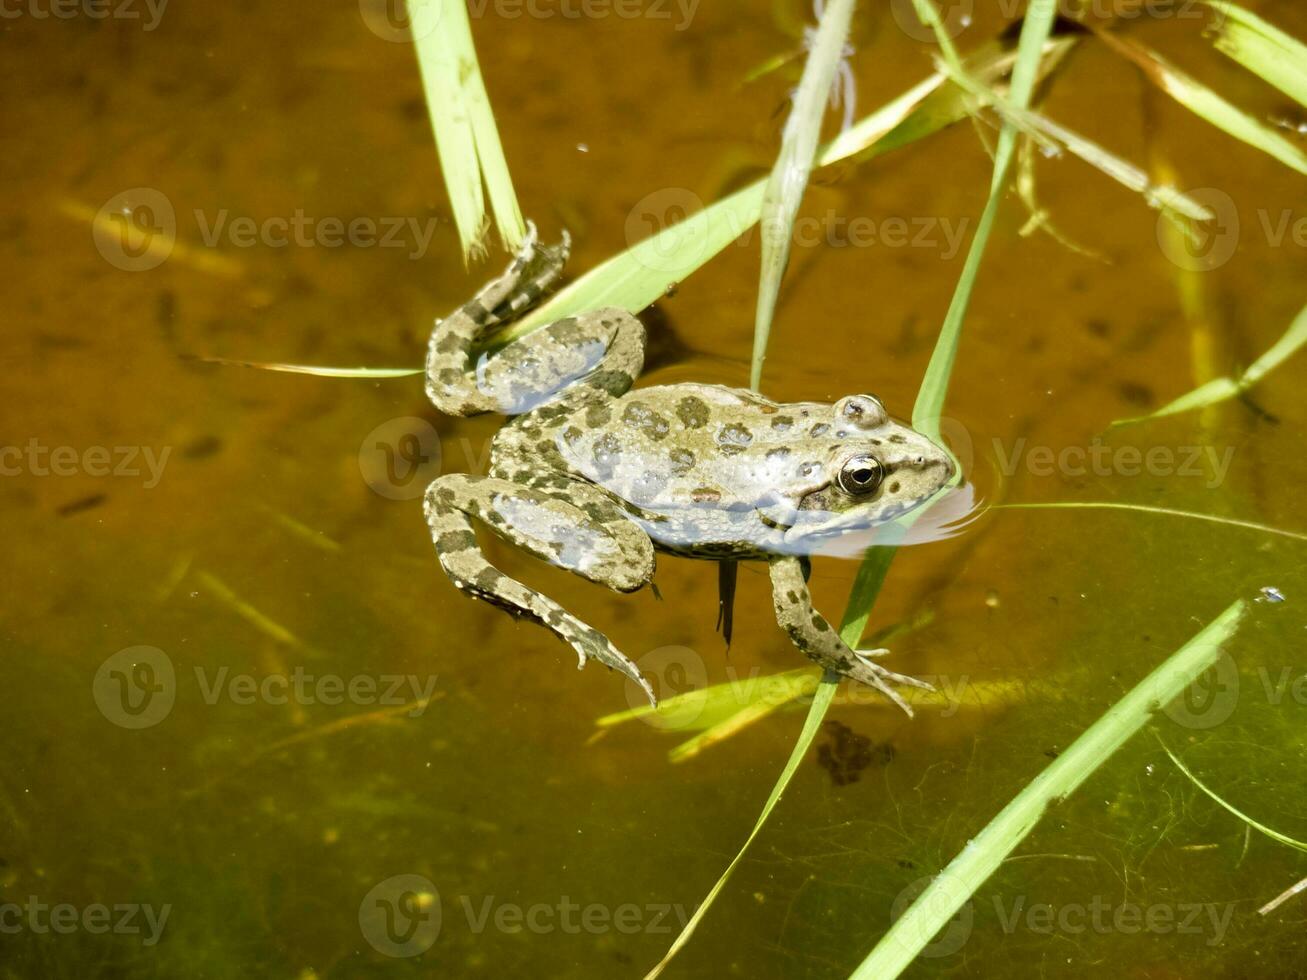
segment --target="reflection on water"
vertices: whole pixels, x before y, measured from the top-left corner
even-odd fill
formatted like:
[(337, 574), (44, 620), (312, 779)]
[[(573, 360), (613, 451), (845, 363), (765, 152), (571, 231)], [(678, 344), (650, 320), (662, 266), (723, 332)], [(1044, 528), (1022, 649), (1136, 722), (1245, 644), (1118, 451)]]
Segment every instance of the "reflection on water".
[[(10, 141), (1, 214), (6, 269), (4, 505), (0, 919), (6, 976), (640, 976), (660, 955), (749, 831), (802, 723), (800, 703), (672, 764), (666, 753), (690, 735), (637, 723), (596, 730), (595, 719), (629, 707), (621, 677), (576, 662), (548, 633), (460, 596), (440, 574), (421, 513), (421, 489), (439, 472), (484, 472), (496, 418), (447, 419), (428, 408), (420, 378), (330, 379), (213, 364), (204, 360), (419, 367), (431, 321), (464, 300), (489, 266), (462, 267), (411, 50), (356, 7), (162, 6), (104, 18), (24, 3), (6, 17)], [(754, 848), (674, 970), (688, 976), (845, 977), (911, 894), (1111, 702), (1236, 597), (1273, 589), (1283, 602), (1259, 602), (1180, 723), (1160, 716), (1160, 736), (1208, 786), (1279, 832), (1303, 840), (1301, 782), (1282, 775), (1301, 743), (1303, 542), (1240, 528), (1133, 512), (991, 510), (960, 534), (900, 552), (870, 626), (894, 652), (887, 664), (958, 695), (909, 719), (877, 699), (843, 702)], [(1045, 111), (1126, 157), (1223, 195), (1241, 221), (1218, 262), (1182, 263), (1141, 200), (1073, 160), (1038, 161), (1038, 199), (1063, 232), (1104, 260), (1020, 230), (1027, 216), (1016, 196), (1006, 202), (968, 316), (947, 411), (970, 436), (970, 473), (986, 502), (1129, 501), (1302, 531), (1301, 357), (1217, 409), (1108, 430), (1262, 354), (1301, 308), (1301, 247), (1274, 231), (1300, 198), (1295, 175), (1160, 98), (1108, 50), (1083, 44), (1051, 89)], [(488, 3), (472, 22), (522, 206), (551, 234), (572, 230), (575, 273), (626, 247), (634, 207), (667, 187), (710, 201), (768, 165), (791, 71), (743, 82), (755, 66), (796, 46), (805, 3), (774, 14), (739, 4), (700, 5), (689, 18), (511, 15)], [(1256, 913), (1307, 871), (1197, 790), (1150, 736), (1140, 736), (1046, 820), (913, 969), (923, 975), (1294, 976), (1302, 896)], [(917, 146), (821, 176), (804, 207), (826, 232), (796, 245), (770, 346), (768, 397), (822, 401), (873, 390), (892, 414), (908, 414), (964, 256), (943, 235), (980, 214), (991, 166), (972, 126), (960, 125)], [(611, 595), (486, 539), (493, 560), (608, 634), (666, 690), (734, 681), (741, 704), (761, 678), (805, 666), (774, 621), (764, 568), (742, 566), (731, 650), (717, 636), (713, 566), (669, 558), (659, 563), (654, 594)], [(642, 385), (746, 380), (758, 259), (756, 237), (723, 253), (647, 315), (652, 355)], [(1214, 55), (1197, 22), (1147, 17), (1129, 27), (1260, 119), (1293, 116), (1281, 97)], [(859, 106), (880, 105), (928, 73), (932, 50), (868, 7), (855, 30)], [(818, 558), (811, 585), (818, 609), (836, 616), (857, 566)], [(971, 47), (1000, 30), (1002, 10), (980, 4), (957, 42)], [(1293, 35), (1307, 35), (1296, 5), (1252, 4)], [(921, 248), (887, 220), (941, 231)]]

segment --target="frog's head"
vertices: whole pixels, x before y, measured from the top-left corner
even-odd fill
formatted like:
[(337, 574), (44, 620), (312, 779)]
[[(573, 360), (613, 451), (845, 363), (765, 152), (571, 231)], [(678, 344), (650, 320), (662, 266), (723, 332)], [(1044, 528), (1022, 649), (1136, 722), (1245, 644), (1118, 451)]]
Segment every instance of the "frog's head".
[(885, 523), (922, 504), (950, 481), (955, 471), (952, 457), (925, 436), (891, 419), (878, 399), (867, 394), (842, 398), (833, 408), (832, 437), (824, 466), (798, 499), (794, 522), (785, 535), (786, 542), (798, 546), (818, 543), (823, 539)]

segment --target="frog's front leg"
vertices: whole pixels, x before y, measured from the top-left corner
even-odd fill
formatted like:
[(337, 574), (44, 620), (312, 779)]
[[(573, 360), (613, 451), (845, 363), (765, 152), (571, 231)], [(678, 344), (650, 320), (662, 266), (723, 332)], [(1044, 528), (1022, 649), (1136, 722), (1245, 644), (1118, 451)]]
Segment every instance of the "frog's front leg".
[(628, 676), (657, 704), (653, 690), (636, 665), (599, 632), (551, 600), (492, 567), (478, 546), (470, 518), (477, 518), (501, 536), (538, 557), (619, 592), (635, 591), (652, 580), (655, 553), (649, 537), (604, 494), (590, 485), (555, 477), (552, 484), (533, 487), (493, 477), (452, 474), (438, 478), (428, 488), (424, 506), (441, 566), (459, 590), (544, 625), (576, 650), (581, 667), (591, 657)]
[(912, 717), (912, 710), (891, 684), (907, 685), (933, 690), (925, 681), (892, 672), (869, 660), (867, 656), (850, 649), (825, 619), (813, 609), (801, 559), (793, 556), (778, 556), (771, 559), (770, 565), (775, 611), (778, 622), (804, 654), (824, 668), (876, 688)]

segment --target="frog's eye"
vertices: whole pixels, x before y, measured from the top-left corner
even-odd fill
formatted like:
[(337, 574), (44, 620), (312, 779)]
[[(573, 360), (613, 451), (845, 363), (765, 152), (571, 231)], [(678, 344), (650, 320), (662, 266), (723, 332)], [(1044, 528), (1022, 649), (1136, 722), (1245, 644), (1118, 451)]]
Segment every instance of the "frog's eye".
[(838, 483), (841, 490), (852, 496), (862, 496), (872, 493), (879, 487), (884, 473), (882, 465), (875, 457), (868, 455), (858, 455), (845, 462), (838, 476)]

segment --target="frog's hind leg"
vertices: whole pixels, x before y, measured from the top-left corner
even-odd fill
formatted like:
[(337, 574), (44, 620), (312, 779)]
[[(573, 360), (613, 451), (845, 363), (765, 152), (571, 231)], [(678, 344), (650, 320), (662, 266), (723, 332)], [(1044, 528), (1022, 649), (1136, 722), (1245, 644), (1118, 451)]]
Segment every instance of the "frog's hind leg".
[(828, 670), (876, 688), (912, 717), (913, 711), (891, 684), (907, 685), (932, 690), (932, 686), (921, 680), (892, 672), (867, 659), (867, 655), (851, 650), (825, 619), (813, 609), (802, 562), (794, 556), (780, 556), (772, 559), (770, 565), (775, 610), (778, 622), (805, 655)]
[(470, 361), (474, 348), (500, 324), (525, 312), (545, 294), (561, 273), (570, 252), (570, 239), (565, 231), (557, 246), (539, 246), (534, 224), (528, 223), (527, 237), (503, 274), (483, 287), (476, 296), (449, 316), (437, 321), (430, 338), (426, 365), (426, 392), (438, 409), (450, 415), (469, 415), (502, 410), (496, 395), (479, 389)]
[(473, 350), (494, 326), (525, 311), (543, 295), (560, 272), (567, 255), (568, 241), (552, 248), (535, 245), (533, 234), (506, 273), (453, 315), (435, 325), (430, 344), (426, 369), (428, 395), (436, 407), (448, 414), (468, 415), (491, 411), (507, 415), (522, 415), (547, 403), (561, 410), (620, 394), (630, 388), (643, 365), (645, 334), (641, 323), (624, 309), (609, 307), (562, 318), (509, 343), (493, 354), (483, 354), (472, 364)]
[(531, 487), (498, 478), (451, 474), (435, 480), (428, 489), (424, 506), (441, 566), (459, 590), (542, 624), (578, 653), (580, 667), (591, 657), (628, 676), (656, 704), (653, 690), (636, 665), (599, 632), (544, 596), (492, 567), (477, 544), (471, 518), (476, 518), (506, 539), (538, 557), (620, 592), (635, 591), (651, 581), (654, 569), (654, 549), (647, 535), (601, 492), (587, 485), (560, 478), (542, 477), (542, 486)]

